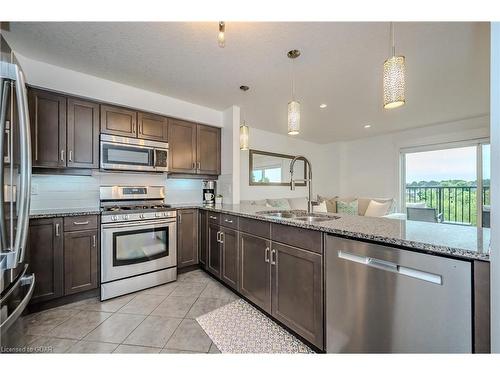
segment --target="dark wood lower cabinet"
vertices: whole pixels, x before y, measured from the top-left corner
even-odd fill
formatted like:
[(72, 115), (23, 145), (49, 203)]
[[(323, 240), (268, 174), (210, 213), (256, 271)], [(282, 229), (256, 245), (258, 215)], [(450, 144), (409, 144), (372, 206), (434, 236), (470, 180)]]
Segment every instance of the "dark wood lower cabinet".
[(199, 218), (199, 262), (202, 268), (206, 269), (208, 250), (208, 215), (207, 211), (201, 210), (200, 209)]
[(64, 235), (64, 287), (65, 295), (76, 293), (92, 289), (97, 288), (98, 284), (98, 245), (98, 234), (97, 230), (89, 230), (85, 231), (67, 232)]
[(239, 289), (240, 293), (265, 311), (271, 313), (271, 277), (269, 257), (271, 244), (269, 240), (259, 237), (244, 233), (240, 233), (240, 282)]
[(208, 229), (208, 234), (207, 238), (208, 246), (207, 270), (215, 276), (220, 278), (221, 272), (221, 251), (220, 244), (219, 240), (220, 226), (216, 224), (209, 224)]
[(178, 269), (192, 265), (198, 264), (198, 210), (194, 209), (187, 209), (185, 210), (181, 210), (177, 212), (178, 218), (177, 243), (178, 243), (177, 250), (177, 261)]
[(36, 303), (63, 296), (64, 291), (63, 288), (63, 274), (64, 270), (63, 253), (63, 218), (49, 218), (47, 219), (35, 219), (30, 221), (28, 244), (26, 261), (29, 265), (30, 272), (35, 273), (35, 289), (30, 303)]
[(273, 242), (271, 255), (272, 303), (272, 316), (318, 347), (323, 349), (323, 288), (322, 265), (322, 255), (294, 247)]
[(221, 277), (224, 282), (236, 290), (238, 289), (239, 269), (239, 264), (238, 260), (239, 256), (238, 245), (238, 233), (236, 230), (222, 227), (221, 230), (221, 250), (222, 256)]

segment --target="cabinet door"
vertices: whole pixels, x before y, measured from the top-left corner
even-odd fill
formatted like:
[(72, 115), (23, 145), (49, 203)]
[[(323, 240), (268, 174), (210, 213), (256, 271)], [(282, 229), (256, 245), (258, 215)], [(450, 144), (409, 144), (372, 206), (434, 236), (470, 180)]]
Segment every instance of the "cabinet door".
[(269, 255), (270, 251), (270, 241), (259, 237), (244, 233), (240, 233), (240, 282), (239, 289), (240, 293), (267, 312), (271, 313), (271, 292), (270, 269)]
[(193, 209), (183, 210), (178, 211), (178, 240), (177, 263), (179, 269), (187, 266), (193, 265), (198, 263), (198, 217), (197, 210)]
[(136, 137), (137, 135), (136, 123), (137, 119), (137, 112), (132, 110), (113, 106), (101, 105), (100, 108), (100, 129), (101, 133), (120, 136), (131, 137)]
[(219, 238), (220, 229), (219, 225), (209, 224), (208, 229), (208, 249), (207, 270), (215, 276), (220, 278), (221, 272), (221, 252)]
[(220, 174), (221, 166), (221, 131), (219, 128), (202, 125), (197, 125), (197, 173), (201, 174), (218, 175)]
[(63, 296), (63, 237), (62, 218), (55, 218), (53, 219), (38, 219), (30, 220), (27, 254), (26, 261), (29, 265), (30, 272), (34, 273), (36, 278), (34, 293), (30, 303), (36, 303)]
[(71, 294), (97, 288), (98, 284), (98, 232), (95, 230), (84, 231), (64, 232), (64, 285), (65, 295)]
[(239, 270), (238, 256), (239, 258), (238, 245), (238, 232), (235, 230), (227, 228), (222, 228), (221, 231), (222, 232), (221, 239), (222, 264), (221, 269), (221, 279), (236, 290), (238, 286)]
[(168, 128), (169, 152), (169, 172), (185, 173), (196, 174), (196, 124), (179, 120), (170, 120)]
[(206, 269), (208, 250), (208, 215), (207, 211), (200, 210), (199, 219), (199, 240), (200, 238), (199, 245), (199, 262), (202, 266), (202, 268)]
[(294, 247), (278, 244), (273, 242), (271, 258), (272, 268), (272, 314), (275, 318), (319, 348), (323, 349), (323, 292), (322, 269), (322, 255)]
[(33, 167), (62, 168), (66, 166), (66, 97), (38, 90), (30, 90), (29, 95), (29, 105), (31, 128)]
[(67, 166), (73, 168), (99, 168), (99, 104), (72, 98), (68, 98), (67, 107)]
[(168, 141), (168, 118), (150, 113), (138, 112), (138, 138), (157, 141), (166, 142)]

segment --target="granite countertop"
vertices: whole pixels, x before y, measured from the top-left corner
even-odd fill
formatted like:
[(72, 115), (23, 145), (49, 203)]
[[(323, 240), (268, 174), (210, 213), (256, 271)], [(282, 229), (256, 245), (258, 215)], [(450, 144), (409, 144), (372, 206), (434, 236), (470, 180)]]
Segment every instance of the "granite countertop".
[(190, 205), (178, 205), (173, 208), (203, 208), (210, 211), (225, 213), (304, 228), (311, 229), (356, 239), (368, 240), (377, 242), (410, 248), (419, 251), (428, 252), (461, 258), (476, 260), (489, 261), (490, 229), (448, 224), (442, 224), (394, 219), (332, 214), (340, 218), (334, 220), (309, 224), (298, 220), (268, 217), (257, 212), (273, 210), (266, 207), (246, 205), (234, 205), (208, 206), (192, 204)]
[(98, 215), (101, 213), (101, 209), (98, 207), (85, 207), (83, 208), (66, 208), (50, 209), (30, 210), (30, 219), (44, 218), (61, 217), (69, 216), (92, 215)]

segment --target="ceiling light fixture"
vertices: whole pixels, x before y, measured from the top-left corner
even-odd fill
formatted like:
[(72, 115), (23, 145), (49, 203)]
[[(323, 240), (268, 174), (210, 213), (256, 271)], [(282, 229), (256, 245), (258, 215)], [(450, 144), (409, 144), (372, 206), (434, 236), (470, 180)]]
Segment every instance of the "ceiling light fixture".
[(299, 134), (300, 128), (300, 103), (295, 100), (295, 87), (293, 65), (293, 61), (300, 56), (300, 51), (296, 49), (287, 52), (287, 57), (292, 60), (292, 64), (291, 71), (292, 69), (291, 80), (291, 100), (288, 104), (288, 135), (295, 135)]
[[(249, 150), (249, 127), (247, 126), (243, 116), (243, 109), (241, 109), (241, 113), (240, 113), (242, 120), (239, 131), (240, 141), (240, 149), (241, 151), (245, 151)], [(241, 91), (245, 92), (249, 90), (249, 86), (243, 85), (241, 85), (240, 88)]]
[(220, 21), (219, 24), (219, 31), (217, 39), (218, 40), (218, 44), (220, 48), (224, 48), (225, 46), (225, 23), (224, 21)]
[(319, 108), (320, 107), (322, 109), (326, 108), (327, 106), (327, 104), (320, 104)]
[(391, 21), (390, 26), (391, 52), (392, 56), (385, 61), (383, 67), (383, 89), (384, 109), (392, 109), (397, 108), (405, 104), (405, 77), (406, 73), (405, 58), (404, 56), (396, 56), (394, 32), (394, 25)]
[(371, 125), (369, 124), (365, 125), (364, 126), (365, 129), (371, 128)]

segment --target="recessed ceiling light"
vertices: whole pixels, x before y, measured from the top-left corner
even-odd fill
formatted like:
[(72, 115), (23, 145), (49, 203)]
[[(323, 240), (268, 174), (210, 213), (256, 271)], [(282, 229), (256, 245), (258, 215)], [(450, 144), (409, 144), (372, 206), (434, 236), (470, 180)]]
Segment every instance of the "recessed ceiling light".
[(371, 125), (369, 124), (365, 125), (364, 126), (365, 129), (371, 128)]
[(320, 104), (319, 108), (320, 107), (322, 109), (326, 108), (327, 106), (327, 104)]

